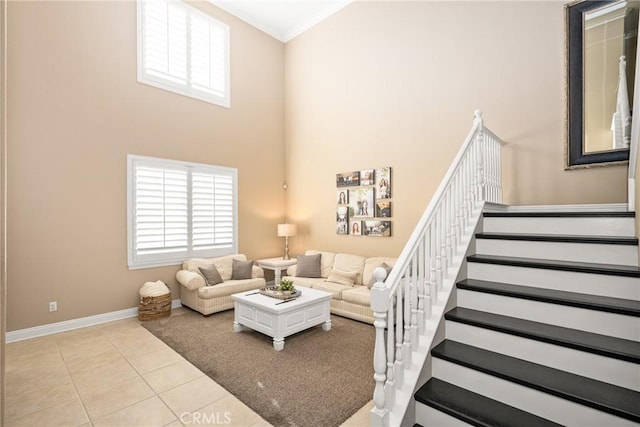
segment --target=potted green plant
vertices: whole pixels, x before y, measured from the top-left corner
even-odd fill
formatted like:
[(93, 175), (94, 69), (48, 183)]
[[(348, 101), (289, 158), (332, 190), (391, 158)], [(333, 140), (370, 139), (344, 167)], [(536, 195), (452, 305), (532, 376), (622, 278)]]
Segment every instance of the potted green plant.
[(278, 289), (281, 292), (285, 295), (290, 295), (294, 293), (295, 291), (293, 281), (285, 279), (282, 279), (280, 283)]

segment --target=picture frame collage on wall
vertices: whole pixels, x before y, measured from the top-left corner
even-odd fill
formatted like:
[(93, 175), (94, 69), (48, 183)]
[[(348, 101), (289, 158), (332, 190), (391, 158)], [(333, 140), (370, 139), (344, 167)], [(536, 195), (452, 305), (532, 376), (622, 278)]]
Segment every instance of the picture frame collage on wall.
[(380, 237), (390, 237), (392, 229), (392, 192), (391, 167), (380, 167), (382, 168), (360, 170), (336, 174), (336, 233), (343, 235)]

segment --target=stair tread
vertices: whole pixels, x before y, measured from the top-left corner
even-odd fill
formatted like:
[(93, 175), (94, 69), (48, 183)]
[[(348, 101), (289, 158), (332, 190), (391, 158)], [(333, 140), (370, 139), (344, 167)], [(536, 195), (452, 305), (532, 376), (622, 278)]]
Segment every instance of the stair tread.
[(562, 212), (541, 212), (527, 211), (525, 212), (484, 212), (482, 216), (487, 217), (551, 217), (555, 218), (564, 217), (572, 218), (579, 217), (623, 217), (635, 218), (635, 212), (622, 211), (610, 212), (602, 211), (584, 212), (586, 211), (574, 212), (570, 212), (566, 211)]
[(530, 241), (558, 242), (567, 243), (579, 243), (602, 244), (625, 245), (633, 246), (638, 244), (638, 239), (634, 237), (620, 236), (601, 236), (579, 235), (561, 235), (522, 233), (482, 232), (475, 235), (476, 238), (480, 239), (503, 240)]
[(445, 319), (514, 335), (580, 350), (634, 363), (640, 364), (640, 342), (568, 328), (486, 312), (460, 307), (456, 307), (445, 314)]
[(433, 356), (457, 364), (525, 386), (591, 407), (618, 416), (638, 422), (640, 418), (640, 393), (635, 391), (523, 360), (449, 340), (445, 340), (437, 346), (431, 352)]
[(497, 282), (472, 279), (465, 279), (457, 283), (457, 288), (474, 291), (551, 303), (571, 306), (632, 316), (640, 317), (640, 301), (595, 295), (526, 286)]
[(432, 378), (427, 382), (414, 395), (415, 400), (429, 406), (472, 425), (484, 427), (495, 426), (512, 427), (541, 426), (556, 426), (560, 425), (548, 420), (465, 389), (436, 378)]
[(631, 277), (640, 277), (640, 268), (634, 266), (581, 262), (531, 258), (521, 257), (514, 257), (491, 255), (468, 255), (466, 261), (481, 263), (522, 267), (544, 269), (579, 272), (585, 273)]

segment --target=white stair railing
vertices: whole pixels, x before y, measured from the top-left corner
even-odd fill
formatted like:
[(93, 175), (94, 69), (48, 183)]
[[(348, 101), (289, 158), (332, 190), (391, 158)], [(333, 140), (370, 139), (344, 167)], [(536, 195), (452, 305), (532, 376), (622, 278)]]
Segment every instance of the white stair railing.
[(373, 272), (376, 281), (371, 293), (371, 306), (374, 313), (376, 334), (374, 354), (374, 378), (376, 383), (373, 397), (374, 407), (371, 412), (371, 426), (381, 426), (399, 425), (412, 397), (415, 384), (409, 384), (409, 379), (416, 382), (446, 303), (445, 286), (451, 287), (451, 276), (459, 267), (464, 244), (468, 242), (478, 216), (478, 209), (486, 202), (501, 203), (501, 140), (484, 126), (480, 110), (476, 110), (472, 128), (461, 148), (386, 280), (386, 271), (380, 267)]

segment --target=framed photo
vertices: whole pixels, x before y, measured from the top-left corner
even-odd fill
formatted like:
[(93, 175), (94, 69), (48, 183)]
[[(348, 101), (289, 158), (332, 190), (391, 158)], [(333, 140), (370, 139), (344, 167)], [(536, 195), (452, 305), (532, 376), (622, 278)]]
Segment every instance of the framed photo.
[(344, 206), (338, 206), (336, 212), (336, 233), (338, 234), (347, 235), (349, 230), (348, 223), (348, 207)]
[(350, 222), (349, 229), (349, 234), (358, 236), (362, 235), (362, 222), (358, 220), (353, 220)]
[(374, 217), (375, 206), (374, 205), (374, 189), (370, 187), (358, 187), (350, 190), (350, 197), (349, 206), (351, 211), (350, 215), (357, 217)]
[(344, 189), (342, 190), (337, 190), (336, 194), (337, 200), (337, 204), (341, 205), (345, 205), (348, 204), (349, 196), (349, 190)]
[(360, 185), (360, 178), (359, 171), (354, 171), (352, 172), (340, 173), (336, 175), (336, 183), (337, 187), (358, 186)]
[(374, 178), (374, 171), (373, 169), (369, 169), (367, 170), (361, 170), (360, 173), (360, 185), (363, 186), (375, 185)]
[(363, 221), (362, 234), (366, 236), (383, 237), (391, 237), (391, 221)]
[(380, 199), (376, 201), (375, 213), (375, 217), (380, 218), (389, 218), (392, 216), (391, 209), (391, 201), (386, 199)]
[(391, 167), (385, 167), (383, 168), (379, 168), (375, 170), (376, 193), (378, 199), (382, 199), (391, 198)]

